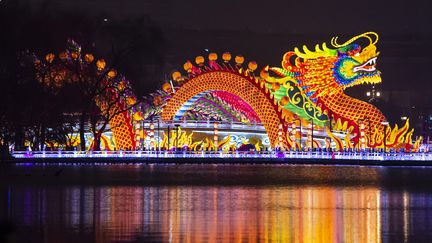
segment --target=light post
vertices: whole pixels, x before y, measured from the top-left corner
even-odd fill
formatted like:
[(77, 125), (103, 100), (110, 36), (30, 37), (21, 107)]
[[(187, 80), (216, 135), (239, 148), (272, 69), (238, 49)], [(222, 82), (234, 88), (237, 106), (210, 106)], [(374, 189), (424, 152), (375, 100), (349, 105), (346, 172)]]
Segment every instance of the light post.
[(386, 130), (388, 124), (390, 123), (386, 121), (384, 121), (380, 123), (384, 126), (384, 136), (383, 140), (384, 148), (384, 156), (386, 152), (386, 132), (387, 128)]
[(168, 124), (167, 129), (167, 134), (168, 132), (167, 139), (168, 137), (167, 141), (168, 139), (167, 143), (168, 141), (166, 149), (168, 152), (170, 150), (169, 145), (170, 147), (170, 124)]
[(218, 123), (217, 121), (213, 123), (214, 127), (214, 143), (215, 151), (218, 151)]
[(157, 141), (158, 145), (158, 153), (159, 153), (161, 148), (160, 145), (160, 118), (158, 118), (157, 123), (158, 121), (157, 126), (158, 124), (157, 129), (157, 133), (158, 137)]
[(300, 133), (299, 136), (300, 134), (299, 139), (299, 146), (300, 146), (299, 148), (301, 151), (302, 147), (301, 143), (302, 133), (302, 126), (301, 119), (297, 118), (292, 121), (297, 121), (298, 119), (299, 123), (300, 130), (299, 131)]
[(181, 124), (175, 124), (176, 130), (176, 144), (175, 151), (177, 151), (178, 147), (178, 141), (179, 137), (178, 139), (178, 133), (180, 125)]
[(150, 128), (150, 150), (154, 150), (154, 124), (153, 119), (151, 119)]
[(314, 138), (313, 134), (314, 130), (314, 123), (312, 118), (310, 119), (311, 121), (311, 150), (313, 153), (313, 142)]
[(283, 149), (283, 140), (282, 136), (283, 132), (283, 124), (279, 124), (278, 135), (279, 150), (282, 151)]
[(375, 88), (374, 84), (372, 87), (372, 90), (371, 91), (367, 91), (366, 94), (367, 97), (370, 97), (368, 101), (368, 102), (372, 102), (372, 101), (376, 100), (376, 97), (380, 97), (381, 95), (380, 91), (376, 91)]

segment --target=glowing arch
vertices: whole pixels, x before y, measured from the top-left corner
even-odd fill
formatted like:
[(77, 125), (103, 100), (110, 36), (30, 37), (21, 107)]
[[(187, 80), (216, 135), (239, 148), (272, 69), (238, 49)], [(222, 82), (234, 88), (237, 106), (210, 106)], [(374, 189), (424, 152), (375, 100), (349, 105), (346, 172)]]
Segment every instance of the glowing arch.
[[(179, 112), (185, 104), (201, 94), (211, 91), (223, 91), (231, 93), (239, 97), (250, 105), (263, 124), (270, 140), (272, 147), (279, 146), (279, 137), (283, 138), (281, 146), (288, 147), (286, 127), (280, 111), (273, 98), (271, 98), (269, 92), (262, 88), (258, 80), (252, 77), (241, 74), (236, 71), (226, 70), (218, 70), (203, 72), (191, 78), (186, 82), (176, 91), (163, 109), (161, 116), (164, 121), (175, 120), (178, 116)], [(283, 124), (282, 134), (279, 136), (279, 124)]]

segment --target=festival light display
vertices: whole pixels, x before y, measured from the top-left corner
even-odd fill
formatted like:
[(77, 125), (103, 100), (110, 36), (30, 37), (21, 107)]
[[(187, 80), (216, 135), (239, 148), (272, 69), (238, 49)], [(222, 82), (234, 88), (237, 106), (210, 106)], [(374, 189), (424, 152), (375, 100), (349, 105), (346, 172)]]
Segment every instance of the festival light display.
[[(246, 68), (242, 66), (245, 60), (242, 56), (235, 56), (235, 65), (230, 65), (231, 54), (225, 52), (222, 56), (224, 62), (220, 64), (216, 62), (218, 55), (211, 53), (207, 66), (203, 56), (196, 57), (196, 66), (189, 62), (185, 63), (184, 68), (187, 72), (187, 76), (183, 78), (179, 86), (174, 87), (175, 92), (170, 92), (161, 111), (161, 115), (164, 120), (179, 119), (188, 113), (192, 113), (197, 110), (194, 105), (197, 100), (205, 98), (211, 95), (222, 97), (223, 102), (229, 100), (230, 96), (246, 101), (250, 107), (233, 102), (229, 102), (235, 112), (246, 111), (250, 120), (261, 121), (266, 129), (272, 146), (286, 148), (301, 147), (301, 140), (298, 145), (293, 139), (297, 131), (291, 131), (291, 136), (288, 132), (288, 127), (294, 120), (298, 120), (308, 128), (306, 147), (312, 148), (329, 147), (330, 143), (327, 138), (322, 142), (316, 140), (312, 133), (312, 124), (326, 131), (328, 136), (338, 150), (349, 148), (383, 148), (386, 142), (386, 148), (397, 148), (414, 149), (418, 148), (419, 141), (413, 144), (411, 137), (413, 130), (409, 128), (408, 120), (402, 128), (386, 126), (386, 133), (381, 123), (386, 120), (385, 116), (373, 105), (346, 95), (343, 91), (350, 87), (363, 84), (376, 84), (381, 82), (380, 72), (376, 69), (376, 64), (379, 53), (376, 47), (378, 36), (375, 32), (366, 32), (340, 44), (335, 36), (331, 41), (331, 49), (325, 43), (315, 46), (314, 52), (303, 46), (302, 51), (298, 48), (288, 52), (283, 57), (281, 67), (264, 67), (258, 77), (254, 73), (258, 65), (254, 62), (249, 62)], [(367, 46), (363, 48), (355, 42), (360, 39), (365, 39), (369, 42)], [(335, 135), (333, 131), (339, 131), (346, 134), (344, 138)], [(358, 121), (368, 119), (368, 124)], [(365, 133), (368, 129), (372, 133)]]
[[(420, 139), (414, 143), (411, 139), (413, 130), (409, 128), (408, 119), (402, 128), (381, 125), (387, 120), (380, 110), (371, 104), (349, 96), (343, 91), (350, 87), (363, 84), (376, 84), (381, 82), (381, 76), (376, 66), (378, 55), (376, 46), (379, 36), (373, 32), (366, 32), (340, 44), (337, 36), (330, 41), (331, 48), (325, 43), (315, 46), (313, 51), (304, 46), (285, 53), (282, 58), (281, 67), (264, 66), (258, 74), (258, 64), (254, 61), (245, 62), (245, 58), (240, 55), (234, 57), (228, 52), (221, 54), (222, 62), (218, 62), (218, 54), (210, 53), (207, 59), (203, 56), (197, 56), (194, 64), (188, 60), (183, 66), (185, 73), (175, 71), (172, 75), (173, 80), (165, 83), (142, 104), (139, 109), (124, 113), (111, 121), (116, 148), (133, 148), (142, 146), (141, 141), (150, 140), (151, 148), (161, 147), (167, 149), (177, 145), (194, 150), (231, 150), (239, 147), (239, 143), (231, 141), (234, 136), (221, 137), (216, 124), (211, 138), (196, 137), (193, 133), (181, 132), (179, 136), (165, 133), (155, 141), (153, 122), (149, 131), (143, 131), (144, 127), (137, 125), (143, 119), (161, 118), (163, 122), (178, 122), (184, 120), (204, 120), (216, 122), (241, 122), (247, 124), (263, 124), (272, 148), (295, 149), (332, 148), (338, 150), (354, 148), (380, 148), (405, 149), (418, 150)], [(111, 91), (114, 98), (129, 83), (113, 70), (107, 68), (104, 59), (97, 60), (90, 54), (83, 55), (79, 52), (69, 50), (59, 55), (60, 60), (66, 63), (78, 60), (86, 68), (92, 64), (103, 74), (105, 82), (112, 82), (116, 88)], [(53, 68), (52, 77), (46, 80), (40, 77), (41, 82), (51, 82), (50, 85), (59, 86), (64, 80), (68, 80), (68, 71), (51, 64), (56, 58), (54, 54), (47, 54), (45, 65), (37, 67)], [(133, 104), (137, 100), (132, 93), (128, 93), (124, 105)], [(368, 45), (362, 48), (358, 43), (359, 38), (368, 41)], [(263, 141), (255, 141), (252, 146), (259, 150)], [(102, 102), (97, 102), (102, 111), (107, 110)]]

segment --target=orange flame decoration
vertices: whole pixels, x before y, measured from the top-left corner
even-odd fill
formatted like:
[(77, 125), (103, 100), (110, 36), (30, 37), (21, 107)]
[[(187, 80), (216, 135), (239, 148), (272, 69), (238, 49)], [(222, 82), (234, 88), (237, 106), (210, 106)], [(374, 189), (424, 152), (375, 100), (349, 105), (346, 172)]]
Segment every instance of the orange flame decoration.
[[(412, 136), (414, 129), (409, 130), (409, 118), (406, 122), (400, 129), (397, 124), (392, 128), (388, 126), (384, 129), (386, 129), (385, 135), (386, 134), (385, 140), (386, 148), (413, 150), (414, 152), (418, 150), (420, 144), (421, 138), (417, 140), (413, 145), (412, 140)], [(368, 147), (377, 148), (384, 148), (384, 131), (379, 131), (376, 127), (373, 133), (370, 138), (367, 134)]]

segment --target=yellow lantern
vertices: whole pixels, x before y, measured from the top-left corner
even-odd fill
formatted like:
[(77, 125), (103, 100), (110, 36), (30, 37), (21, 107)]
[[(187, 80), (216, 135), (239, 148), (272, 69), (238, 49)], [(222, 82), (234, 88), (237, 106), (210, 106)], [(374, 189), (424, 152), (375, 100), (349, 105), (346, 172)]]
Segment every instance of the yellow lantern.
[(66, 52), (62, 52), (59, 54), (59, 58), (62, 60), (64, 60), (68, 58), (68, 53)]
[(177, 80), (181, 79), (181, 73), (177, 71), (176, 71), (172, 73), (172, 76), (173, 80), (179, 81)]
[(189, 61), (187, 61), (183, 66), (184, 70), (188, 72), (191, 72), (191, 70), (193, 66), (191, 62)]
[(235, 61), (237, 65), (239, 65), (243, 64), (244, 60), (244, 57), (240, 55), (238, 55), (235, 57)]
[(94, 58), (95, 57), (91, 54), (85, 54), (85, 57), (84, 58), (87, 63), (89, 63), (93, 62)]
[(167, 93), (170, 93), (172, 91), (171, 86), (169, 83), (164, 83), (162, 86), (162, 90)]
[(196, 64), (201, 66), (201, 64), (202, 66), (205, 60), (203, 56), (197, 56), (195, 60)]
[(255, 71), (257, 68), (257, 63), (254, 61), (252, 61), (248, 63), (248, 67), (251, 71)]
[(114, 69), (113, 69), (109, 71), (107, 75), (108, 77), (112, 79), (116, 77), (117, 73)]
[(216, 53), (210, 53), (208, 57), (210, 61), (216, 61), (218, 57)]
[(54, 61), (55, 55), (52, 53), (48, 53), (50, 54), (47, 54), (45, 58), (48, 63), (52, 63)]
[(222, 58), (224, 61), (225, 62), (229, 62), (231, 59), (231, 54), (229, 52), (225, 52), (224, 54), (223, 52)]
[(106, 64), (105, 60), (103, 59), (99, 59), (96, 63), (96, 65), (98, 69), (99, 70), (103, 70), (105, 68)]

